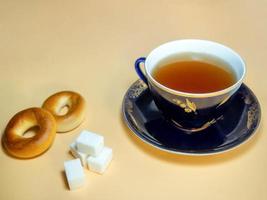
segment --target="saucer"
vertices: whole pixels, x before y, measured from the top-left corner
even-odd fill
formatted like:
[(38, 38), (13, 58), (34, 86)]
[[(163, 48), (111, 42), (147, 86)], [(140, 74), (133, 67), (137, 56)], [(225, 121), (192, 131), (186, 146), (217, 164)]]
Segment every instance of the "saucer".
[(153, 100), (150, 92), (146, 84), (141, 80), (137, 80), (127, 91), (123, 101), (122, 110), (125, 122), (133, 133), (144, 142), (158, 149), (172, 153), (190, 155), (207, 155), (221, 153), (233, 149), (246, 141), (253, 136), (259, 124), (260, 120), (261, 112), (259, 103), (256, 97), (250, 89), (243, 83), (231, 100), (228, 107), (217, 121), (206, 129), (190, 134), (186, 131), (180, 129), (172, 122), (164, 118), (163, 114), (158, 109)]

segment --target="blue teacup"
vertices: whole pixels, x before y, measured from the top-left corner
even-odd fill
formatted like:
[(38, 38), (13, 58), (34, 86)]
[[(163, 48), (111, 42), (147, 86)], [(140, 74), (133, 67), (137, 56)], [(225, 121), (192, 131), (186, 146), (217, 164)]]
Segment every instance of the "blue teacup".
[[(179, 40), (166, 43), (153, 50), (146, 58), (142, 57), (136, 60), (135, 65), (136, 72), (139, 76), (148, 86), (157, 107), (161, 110), (165, 117), (181, 129), (191, 132), (199, 131), (204, 129), (215, 123), (219, 120), (223, 118), (223, 110), (229, 108), (231, 98), (240, 87), (244, 78), (246, 71), (246, 67), (242, 58), (234, 51), (228, 47), (215, 42), (203, 40), (186, 39), (184, 40)], [(153, 77), (153, 70), (157, 67), (179, 61), (185, 61), (194, 60), (206, 62), (220, 67), (229, 68), (227, 70), (232, 72), (236, 80), (234, 84), (227, 88), (219, 91), (208, 93), (190, 93), (174, 90), (163, 85), (156, 81)], [(141, 69), (140, 63), (144, 63), (144, 73)]]

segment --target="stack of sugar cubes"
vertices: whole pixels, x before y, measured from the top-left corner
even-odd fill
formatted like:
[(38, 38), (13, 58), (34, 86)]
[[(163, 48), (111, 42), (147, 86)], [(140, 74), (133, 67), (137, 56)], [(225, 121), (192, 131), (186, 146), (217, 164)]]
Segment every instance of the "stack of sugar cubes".
[(104, 146), (104, 137), (100, 135), (84, 130), (80, 134), (74, 142), (70, 146), (70, 150), (73, 155), (76, 159), (67, 161), (64, 162), (65, 171), (70, 190), (76, 189), (82, 186), (85, 181), (85, 177), (83, 167), (89, 166), (88, 167), (89, 170), (100, 174), (104, 173), (112, 159), (112, 149)]

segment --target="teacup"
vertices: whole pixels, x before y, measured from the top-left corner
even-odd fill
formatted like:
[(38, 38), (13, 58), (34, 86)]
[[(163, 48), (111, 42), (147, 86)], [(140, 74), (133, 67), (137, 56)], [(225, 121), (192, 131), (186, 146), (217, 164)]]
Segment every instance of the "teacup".
[[(246, 71), (246, 67), (244, 62), (240, 55), (230, 48), (215, 42), (205, 40), (189, 39), (179, 40), (166, 43), (152, 50), (146, 58), (142, 57), (136, 60), (135, 65), (136, 72), (143, 81), (147, 84), (152, 95), (155, 103), (159, 109), (167, 119), (174, 123), (177, 127), (190, 132), (200, 131), (208, 127), (223, 118), (223, 110), (228, 107), (231, 98), (240, 87), (244, 78)], [(165, 86), (156, 81), (152, 73), (155, 68), (158, 67), (159, 63), (166, 62), (166, 59), (169, 63), (187, 59), (188, 60), (198, 60), (216, 64), (219, 62), (223, 62), (227, 64), (226, 66), (234, 73), (235, 81), (232, 85), (222, 90), (208, 93), (192, 93), (184, 92), (172, 89)], [(141, 67), (141, 63), (144, 63), (144, 73)]]

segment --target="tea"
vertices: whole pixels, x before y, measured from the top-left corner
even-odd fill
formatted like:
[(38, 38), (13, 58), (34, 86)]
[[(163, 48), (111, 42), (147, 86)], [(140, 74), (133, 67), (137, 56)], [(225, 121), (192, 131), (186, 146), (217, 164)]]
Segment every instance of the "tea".
[(192, 93), (208, 93), (217, 91), (222, 90), (234, 84), (235, 82), (235, 78), (234, 74), (222, 67), (200, 61), (190, 60), (192, 61), (180, 61), (155, 68), (152, 74), (156, 81), (165, 86), (172, 89), (183, 92)]

